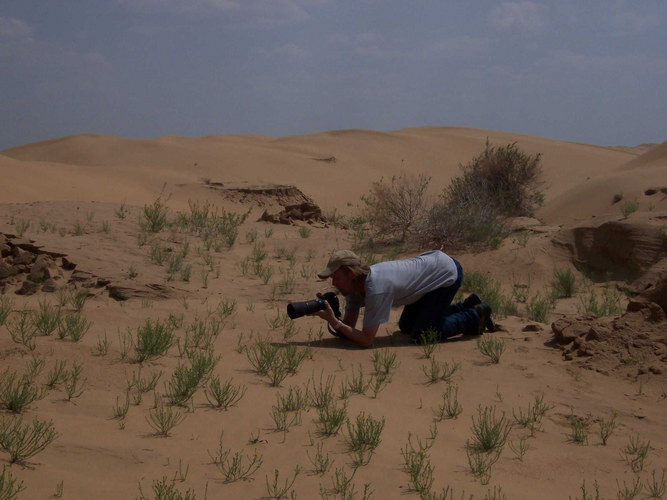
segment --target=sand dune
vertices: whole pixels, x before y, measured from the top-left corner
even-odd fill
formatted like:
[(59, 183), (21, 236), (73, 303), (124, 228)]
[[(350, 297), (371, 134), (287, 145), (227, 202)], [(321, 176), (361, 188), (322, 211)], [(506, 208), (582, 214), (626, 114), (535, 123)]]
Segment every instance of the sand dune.
[[(629, 299), (619, 291), (632, 285), (603, 278), (594, 283), (581, 272), (584, 257), (631, 267), (642, 289), (659, 294), (664, 285), (667, 143), (642, 150), (603, 147), (502, 132), (452, 127), (426, 127), (387, 132), (344, 130), (278, 138), (244, 135), (131, 139), (97, 135), (72, 136), (21, 146), (0, 152), (0, 310), (9, 308), (6, 324), (0, 324), (0, 378), (35, 370), (31, 379), (45, 396), (31, 403), (18, 417), (52, 422), (58, 436), (44, 451), (13, 465), (0, 444), (0, 466), (28, 488), (17, 498), (123, 499), (153, 496), (152, 483), (164, 479), (169, 486), (205, 498), (267, 498), (276, 470), (281, 486), (300, 467), (292, 488), (299, 498), (336, 497), (335, 478), (352, 477), (358, 499), (368, 483), (373, 499), (420, 498), (405, 469), (404, 451), (412, 438), (417, 454), (432, 466), (434, 495), (450, 487), (454, 498), (476, 498), (549, 499), (580, 498), (584, 482), (590, 495), (597, 480), (601, 496), (612, 499), (638, 479), (647, 493), (653, 471), (659, 482), (667, 457), (667, 358), (664, 310), (656, 304)], [(361, 350), (327, 333), (318, 317), (284, 321), (285, 304), (311, 298), (330, 285), (314, 277), (332, 249), (351, 246), (354, 232), (322, 222), (279, 225), (257, 221), (264, 209), (279, 207), (284, 191), (249, 192), (236, 189), (276, 184), (295, 186), (325, 210), (351, 215), (374, 181), (407, 172), (432, 176), (431, 191), (435, 196), (469, 159), (481, 152), (487, 139), (494, 144), (516, 143), (525, 152), (542, 155), (545, 205), (493, 251), (456, 254), (467, 273), (490, 277), (517, 310), (496, 318), (501, 328), (493, 335), (507, 347), (497, 365), (488, 361), (471, 338), (456, 338), (438, 345), (433, 359), (459, 366), (449, 381), (428, 379), (431, 362), (423, 349), (395, 330), (400, 309), (381, 330), (372, 350)], [(210, 341), (219, 360), (211, 374), (247, 390), (241, 399), (227, 410), (215, 409), (202, 386), (182, 404), (157, 406), (173, 389), (174, 374), (189, 364), (193, 337), (203, 324), (218, 331)], [(249, 213), (232, 244), (225, 245), (192, 226), (146, 235), (137, 220), (163, 189), (169, 219), (188, 212), (188, 202), (208, 202), (238, 214)], [(54, 332), (21, 344), (16, 325), (21, 313), (63, 301), (62, 314), (75, 315), (76, 301), (64, 296), (69, 289), (90, 293), (81, 309), (91, 328), (78, 342)], [(281, 431), (274, 408), (290, 389), (310, 390), (330, 376), (336, 405), (346, 408), (352, 427), (324, 437), (317, 409), (310, 404)], [(487, 476), (473, 474), (465, 450), (485, 407), (512, 423), (508, 441)], [(276, 387), (253, 367), (250, 354), (260, 337), (279, 347), (294, 346), (306, 355), (301, 364)], [(171, 321), (178, 340), (165, 355), (140, 363), (130, 342), (147, 320)], [(380, 444), (355, 471), (348, 434), (360, 415), (384, 421)], [(529, 308), (548, 295), (555, 268), (572, 271), (579, 285), (572, 298), (559, 298), (542, 322), (528, 319)], [(263, 462), (248, 478), (227, 482), (219, 451)], [(70, 371), (79, 362), (85, 384), (68, 396), (69, 377), (47, 385), (59, 361)], [(185, 417), (164, 437), (158, 437), (150, 422), (161, 407)], [(372, 356), (396, 355), (386, 386), (378, 382)], [(585, 313), (592, 297), (600, 303), (607, 297), (620, 308), (599, 318)], [(450, 387), (463, 412), (455, 418), (437, 418)], [(155, 389), (139, 395), (135, 379), (161, 374)], [(627, 446), (651, 441), (647, 459), (640, 464)], [(314, 461), (319, 448), (334, 464), (320, 474)], [(529, 425), (524, 418), (541, 400), (545, 416)], [(361, 376), (376, 385), (356, 394), (348, 389)], [(599, 424), (617, 423), (607, 444), (603, 445)], [(0, 420), (10, 422), (16, 417), (0, 399)], [(113, 418), (128, 396), (127, 415)], [(637, 208), (625, 214), (625, 203), (637, 201)], [(589, 433), (577, 443), (576, 428)], [(427, 249), (411, 248), (399, 258)]]
[[(425, 127), (391, 132), (347, 130), (275, 139), (253, 136), (218, 136), (195, 139), (170, 137), (152, 140), (123, 139), (115, 137), (92, 135), (67, 137), (4, 150), (2, 155), (25, 162), (26, 182), (15, 176), (18, 184), (28, 184), (32, 171), (28, 168), (31, 163), (51, 162), (89, 168), (86, 182), (78, 183), (78, 176), (70, 176), (68, 189), (76, 190), (80, 185), (84, 200), (118, 201), (118, 192), (104, 189), (105, 179), (118, 172), (129, 185), (136, 184), (156, 193), (162, 183), (196, 185), (204, 179), (225, 183), (294, 184), (326, 209), (347, 210), (348, 204), (355, 205), (374, 181), (406, 171), (424, 173), (432, 178), (431, 190), (436, 195), (459, 170), (459, 166), (481, 152), (487, 139), (495, 144), (517, 143), (520, 148), (531, 154), (541, 153), (544, 169), (545, 217), (549, 218), (548, 204), (588, 180), (605, 176), (635, 158), (634, 154), (600, 147), (500, 132), (448, 127)], [(181, 207), (188, 201), (177, 195), (173, 201)], [(7, 192), (8, 200), (20, 201)], [(323, 159), (335, 159), (335, 163), (319, 161)], [(89, 183), (98, 174), (100, 181)], [(12, 165), (0, 168), (14, 170)], [(33, 199), (40, 199), (38, 190)]]

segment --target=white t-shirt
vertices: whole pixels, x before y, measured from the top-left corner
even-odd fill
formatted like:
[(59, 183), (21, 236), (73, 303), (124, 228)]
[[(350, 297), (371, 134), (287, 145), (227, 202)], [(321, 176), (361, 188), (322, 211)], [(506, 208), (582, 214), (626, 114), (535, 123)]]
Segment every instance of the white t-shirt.
[(370, 271), (365, 281), (365, 296), (349, 295), (346, 299), (346, 312), (358, 311), (360, 307), (365, 306), (363, 322), (364, 327), (377, 326), (389, 320), (392, 306), (402, 306), (414, 303), (425, 294), (440, 287), (452, 286), (459, 276), (453, 259), (439, 250), (434, 250), (409, 259), (383, 262), (370, 266)]

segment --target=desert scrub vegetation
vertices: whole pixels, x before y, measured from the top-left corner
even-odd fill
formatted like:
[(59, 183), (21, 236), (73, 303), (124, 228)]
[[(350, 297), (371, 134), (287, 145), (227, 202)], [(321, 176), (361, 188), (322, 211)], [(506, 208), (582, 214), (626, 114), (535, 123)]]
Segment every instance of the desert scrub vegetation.
[(41, 399), (45, 396), (45, 391), (35, 384), (32, 377), (27, 374), (20, 375), (7, 367), (0, 375), (0, 408), (15, 413), (21, 413), (29, 407), (32, 403)]
[(232, 454), (231, 449), (223, 447), (223, 443), (224, 431), (222, 431), (219, 437), (217, 450), (213, 453), (209, 450), (208, 452), (212, 462), (222, 475), (224, 484), (237, 481), (250, 479), (261, 466), (263, 463), (263, 456), (255, 450), (252, 455), (248, 454), (244, 455), (242, 451), (238, 451)]
[(163, 322), (159, 320), (152, 321), (149, 317), (143, 325), (137, 327), (134, 342), (134, 346), (138, 362), (141, 362), (165, 355), (174, 343), (175, 339), (173, 328), (168, 322)]
[[(152, 484), (152, 489), (155, 500), (196, 500), (196, 496), (193, 490), (189, 489), (184, 493), (177, 489), (173, 481), (164, 477), (160, 480), (154, 480)], [(139, 495), (136, 500), (150, 500), (150, 497), (145, 495), (140, 484), (139, 487)], [(204, 497), (206, 499), (206, 493)]]
[(361, 197), (364, 207), (364, 212), (371, 223), (374, 236), (387, 237), (392, 237), (399, 242), (405, 241), (408, 236), (414, 236), (423, 232), (428, 209), (426, 195), (426, 190), (431, 179), (423, 174), (417, 175), (402, 173), (397, 177), (393, 177), (387, 182), (382, 178), (378, 181), (373, 183), (369, 193)]
[(0, 449), (9, 454), (9, 463), (23, 463), (28, 459), (42, 451), (56, 439), (58, 435), (52, 421), (44, 421), (34, 418), (31, 423), (24, 424), (22, 417), (8, 417), (2, 416), (0, 422)]
[(5, 500), (12, 500), (16, 499), (19, 493), (26, 489), (23, 481), (18, 482), (17, 478), (14, 478), (10, 471), (3, 465), (1, 474), (0, 475), (0, 499)]
[(531, 216), (543, 202), (543, 196), (539, 190), (539, 180), (541, 173), (541, 154), (529, 155), (519, 149), (516, 143), (499, 146), (493, 145), (487, 140), (484, 150), (461, 167), (462, 175), (453, 178), (433, 202), (428, 198), (427, 191), (431, 178), (423, 174), (417, 175), (402, 174), (387, 181), (383, 178), (373, 184), (369, 192), (361, 198), (363, 214), (358, 223), (350, 219), (350, 225), (353, 230), (353, 246), (359, 248), (373, 246), (375, 241), (400, 243), (411, 240), (415, 243), (449, 247), (497, 247), (509, 233), (504, 226), (503, 220), (508, 217)]
[(543, 202), (543, 196), (539, 191), (539, 178), (541, 174), (540, 154), (529, 155), (518, 149), (516, 142), (503, 146), (494, 146), (487, 141), (484, 151), (466, 164), (461, 166), (462, 174), (452, 179), (430, 211), (427, 222), (429, 240), (456, 247), (467, 246), (496, 247), (507, 233), (503, 225), (503, 217), (532, 216), (534, 212)]

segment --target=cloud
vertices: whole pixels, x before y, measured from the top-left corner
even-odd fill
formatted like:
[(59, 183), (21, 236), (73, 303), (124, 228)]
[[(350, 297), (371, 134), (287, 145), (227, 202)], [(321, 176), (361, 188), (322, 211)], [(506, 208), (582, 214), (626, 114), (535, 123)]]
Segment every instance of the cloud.
[(132, 10), (152, 13), (156, 11), (177, 14), (209, 15), (219, 13), (246, 21), (268, 23), (289, 23), (303, 21), (310, 18), (305, 6), (322, 4), (327, 0), (116, 0), (121, 5)]
[(660, 25), (660, 20), (657, 16), (642, 15), (633, 11), (626, 11), (615, 15), (612, 20), (612, 26), (615, 33), (622, 35), (640, 34), (648, 31)]
[(547, 7), (531, 2), (526, 1), (524, 2), (507, 2), (503, 3), (492, 11), (490, 17), (491, 24), (499, 28), (506, 30), (520, 31), (526, 33), (536, 33), (541, 31), (546, 24), (547, 11)]
[(0, 17), (0, 39), (9, 40), (31, 39), (33, 29), (19, 19)]
[(257, 48), (253, 49), (254, 53), (262, 56), (273, 57), (284, 57), (293, 58), (302, 57), (308, 55), (308, 51), (292, 43), (289, 43), (284, 45), (270, 49), (261, 48)]

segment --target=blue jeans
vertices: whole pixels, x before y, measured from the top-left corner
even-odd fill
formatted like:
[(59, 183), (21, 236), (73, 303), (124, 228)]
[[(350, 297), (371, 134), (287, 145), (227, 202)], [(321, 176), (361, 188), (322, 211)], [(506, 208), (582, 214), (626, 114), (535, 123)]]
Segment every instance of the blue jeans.
[(427, 293), (415, 302), (404, 307), (399, 322), (400, 331), (417, 340), (423, 331), (430, 328), (438, 332), (441, 340), (458, 334), (473, 335), (477, 334), (480, 317), (475, 309), (465, 309), (461, 302), (451, 304), (462, 282), (463, 273), (460, 263), (454, 259), (458, 274), (457, 280), (450, 286), (442, 287)]

